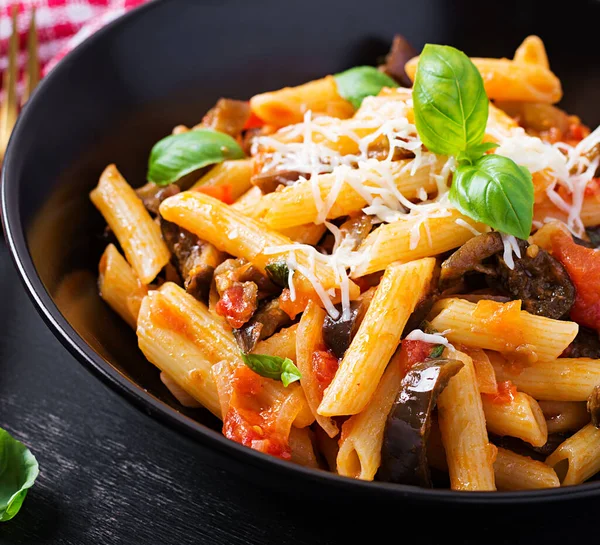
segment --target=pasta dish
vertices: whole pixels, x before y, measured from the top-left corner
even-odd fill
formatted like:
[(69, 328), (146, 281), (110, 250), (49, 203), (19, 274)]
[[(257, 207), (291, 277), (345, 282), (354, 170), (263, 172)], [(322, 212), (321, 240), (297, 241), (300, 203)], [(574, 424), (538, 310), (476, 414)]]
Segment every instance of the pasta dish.
[(195, 127), (178, 126), (151, 149), (146, 184), (136, 189), (110, 164), (89, 196), (106, 221), (107, 246), (99, 262), (99, 295), (136, 333), (140, 349), (180, 405), (207, 409), (221, 420), (225, 437), (273, 457), (353, 478), (459, 490), (519, 490), (582, 484), (600, 471), (600, 130), (591, 131), (580, 119), (554, 106), (562, 97), (561, 83), (551, 70), (542, 40), (530, 35), (510, 59), (472, 58), (449, 46), (427, 44), (419, 55), (398, 35), (383, 65), (356, 67), (297, 86), (259, 94), (247, 100), (220, 99)]

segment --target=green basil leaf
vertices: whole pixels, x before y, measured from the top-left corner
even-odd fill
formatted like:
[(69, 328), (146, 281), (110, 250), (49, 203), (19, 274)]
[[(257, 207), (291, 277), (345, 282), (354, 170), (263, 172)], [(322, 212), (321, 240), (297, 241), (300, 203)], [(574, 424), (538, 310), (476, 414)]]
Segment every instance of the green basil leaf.
[(439, 344), (441, 345), (435, 345), (431, 352), (429, 356), (429, 358), (434, 359), (440, 358), (445, 348), (445, 345)]
[(39, 472), (39, 467), (36, 459), (25, 445), (15, 439), (4, 429), (0, 428), (0, 521), (7, 521), (13, 518), (19, 511), (27, 494), (28, 489), (32, 486)]
[(371, 66), (358, 66), (334, 75), (338, 92), (340, 96), (352, 104), (355, 109), (359, 108), (364, 98), (368, 96), (375, 96), (385, 87), (398, 87), (398, 84), (390, 77), (376, 68)]
[(228, 160), (245, 158), (244, 152), (235, 139), (226, 134), (209, 129), (199, 129), (179, 134), (167, 136), (155, 144), (150, 154), (147, 177), (149, 181), (161, 186), (167, 185), (203, 167)]
[(277, 285), (283, 288), (289, 288), (289, 275), (290, 271), (287, 265), (284, 261), (276, 261), (278, 262), (271, 263), (265, 266), (265, 269), (269, 278)]
[(415, 120), (418, 133), (425, 146), (431, 151), (440, 155), (457, 155), (481, 143), (487, 123), (489, 103), (479, 71), (468, 57), (457, 49), (447, 46), (426, 44), (420, 56), (413, 91), (413, 97)]
[(264, 377), (281, 381), (286, 388), (290, 383), (302, 378), (300, 372), (289, 357), (284, 359), (276, 356), (253, 354), (247, 354), (241, 353), (244, 363), (254, 372)]
[(302, 376), (299, 370), (290, 359), (286, 358), (283, 363), (282, 366), (281, 381), (285, 387), (294, 382), (300, 380)]
[(472, 165), (461, 165), (455, 173), (449, 195), (451, 202), (464, 214), (477, 221), (483, 222), (497, 230), (524, 239), (528, 237), (532, 227), (534, 195), (532, 177), (529, 171), (503, 156), (492, 154), (482, 156)]
[(464, 152), (460, 152), (456, 157), (459, 163), (465, 162), (473, 164), (480, 157), (488, 151), (496, 148), (499, 144), (491, 142), (483, 142), (477, 145), (476, 145)]

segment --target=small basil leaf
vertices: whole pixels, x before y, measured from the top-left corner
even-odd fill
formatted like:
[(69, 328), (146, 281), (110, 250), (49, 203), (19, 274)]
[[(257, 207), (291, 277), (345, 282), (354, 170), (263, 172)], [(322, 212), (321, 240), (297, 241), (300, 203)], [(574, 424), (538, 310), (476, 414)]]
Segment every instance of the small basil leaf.
[(147, 177), (149, 181), (161, 186), (167, 185), (203, 167), (228, 160), (245, 158), (244, 152), (237, 142), (229, 135), (209, 129), (199, 129), (179, 134), (167, 136), (155, 144), (150, 154)]
[(496, 148), (499, 144), (491, 142), (483, 142), (470, 148), (466, 151), (459, 153), (456, 158), (459, 163), (467, 162), (472, 164), (484, 154), (488, 151)]
[(241, 353), (244, 363), (253, 371), (263, 377), (281, 381), (286, 388), (291, 383), (301, 378), (300, 372), (294, 364), (289, 358), (282, 358), (275, 356), (252, 354), (247, 354)]
[(282, 366), (281, 381), (285, 387), (294, 382), (300, 380), (302, 376), (299, 370), (290, 359), (286, 358), (283, 363)]
[(449, 195), (451, 202), (464, 214), (477, 221), (483, 222), (497, 230), (525, 240), (531, 232), (533, 214), (534, 190), (531, 175), (527, 169), (518, 165), (509, 158), (493, 154), (481, 156), (473, 165), (461, 165), (455, 173)]
[(431, 352), (429, 356), (429, 358), (434, 359), (440, 358), (445, 348), (445, 345), (439, 344), (441, 345), (435, 345)]
[(274, 282), (277, 285), (283, 288), (289, 288), (289, 275), (290, 271), (286, 263), (282, 261), (279, 261), (266, 265), (265, 269), (270, 280)]
[(427, 44), (420, 55), (414, 84), (413, 97), (415, 120), (418, 133), (425, 146), (431, 151), (440, 155), (455, 155), (481, 143), (487, 123), (489, 104), (481, 75), (470, 59), (462, 52), (453, 47)]
[(13, 518), (19, 511), (27, 494), (28, 489), (32, 486), (39, 472), (38, 462), (26, 446), (12, 437), (8, 432), (0, 428), (0, 521), (7, 521)]
[(375, 96), (385, 87), (398, 87), (398, 84), (390, 77), (376, 68), (371, 66), (358, 66), (334, 75), (338, 92), (340, 96), (352, 104), (355, 109), (359, 108), (364, 98), (368, 96)]

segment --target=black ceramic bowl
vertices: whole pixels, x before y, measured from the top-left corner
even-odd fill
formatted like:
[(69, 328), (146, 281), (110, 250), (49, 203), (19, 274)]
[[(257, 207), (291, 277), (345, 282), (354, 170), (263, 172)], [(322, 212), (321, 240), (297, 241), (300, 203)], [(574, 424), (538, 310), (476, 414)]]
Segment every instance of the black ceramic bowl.
[(113, 161), (132, 184), (143, 185), (147, 156), (152, 145), (176, 124), (194, 124), (219, 97), (247, 98), (258, 92), (296, 84), (359, 64), (374, 63), (387, 49), (394, 33), (401, 32), (419, 49), (425, 42), (451, 44), (477, 56), (510, 56), (524, 37), (532, 32), (544, 38), (554, 70), (564, 82), (564, 107), (594, 126), (600, 122), (600, 72), (600, 52), (596, 40), (600, 3), (570, 0), (567, 12), (551, 10), (549, 3), (524, 0), (501, 3), (435, 0), (384, 0), (354, 1), (304, 0), (296, 2), (231, 0), (227, 1), (166, 0), (150, 3), (108, 26), (75, 50), (44, 80), (21, 115), (10, 142), (2, 177), (3, 226), (12, 255), (36, 307), (63, 344), (92, 372), (147, 413), (184, 432), (208, 448), (226, 466), (272, 486), (284, 485), (290, 491), (354, 500), (407, 498), (413, 501), (508, 503), (600, 495), (600, 482), (550, 491), (519, 493), (465, 493), (356, 481), (299, 467), (247, 449), (222, 437), (217, 421), (206, 412), (183, 410), (159, 381), (157, 370), (138, 353), (135, 335), (99, 300), (96, 290), (97, 262), (103, 247), (101, 218), (87, 198), (105, 165)]

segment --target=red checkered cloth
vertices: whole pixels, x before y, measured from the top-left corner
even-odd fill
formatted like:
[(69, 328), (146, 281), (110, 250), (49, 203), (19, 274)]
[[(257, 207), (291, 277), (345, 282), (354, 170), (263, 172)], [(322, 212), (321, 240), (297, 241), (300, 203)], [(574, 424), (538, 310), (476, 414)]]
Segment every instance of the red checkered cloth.
[(94, 32), (123, 13), (147, 1), (148, 0), (0, 0), (0, 74), (6, 69), (8, 63), (7, 56), (9, 38), (12, 32), (11, 17), (13, 6), (18, 6), (19, 15), (18, 22), (20, 41), (19, 67), (22, 73), (26, 58), (25, 54), (28, 28), (30, 23), (32, 8), (36, 7), (36, 22), (38, 33), (40, 61), (43, 75), (47, 74), (69, 51)]

